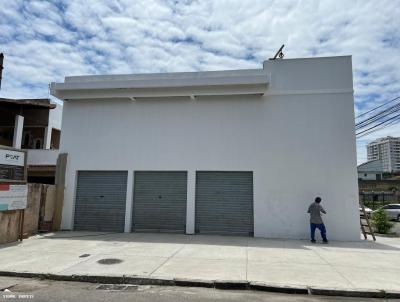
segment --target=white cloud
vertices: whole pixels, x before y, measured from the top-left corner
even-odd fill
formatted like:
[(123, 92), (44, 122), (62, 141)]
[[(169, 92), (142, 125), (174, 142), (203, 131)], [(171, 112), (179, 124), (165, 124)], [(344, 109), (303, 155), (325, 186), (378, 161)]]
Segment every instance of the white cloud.
[[(1, 95), (12, 97), (48, 97), (47, 84), (52, 81), (62, 81), (64, 76), (84, 74), (182, 71), (251, 68), (262, 67), (262, 61), (272, 56), (284, 42), (286, 57), (299, 57), (341, 55), (353, 55), (354, 82), (357, 114), (400, 94), (400, 6), (398, 1), (359, 1), (334, 0), (326, 1), (220, 0), (184, 1), (128, 0), (74, 0), (46, 1), (0, 0), (0, 50), (6, 54)], [(358, 142), (359, 161), (365, 160), (365, 143), (376, 136), (387, 135), (399, 135), (400, 127), (394, 126), (383, 130)]]

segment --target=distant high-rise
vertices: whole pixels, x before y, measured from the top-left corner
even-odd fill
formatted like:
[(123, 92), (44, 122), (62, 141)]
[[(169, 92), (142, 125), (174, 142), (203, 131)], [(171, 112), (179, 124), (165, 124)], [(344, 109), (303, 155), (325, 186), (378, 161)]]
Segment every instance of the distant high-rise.
[(400, 138), (388, 136), (389, 137), (381, 138), (377, 139), (371, 142), (367, 146), (367, 153), (368, 161), (380, 159), (382, 162), (383, 167), (383, 171), (388, 172), (396, 172), (400, 171)]

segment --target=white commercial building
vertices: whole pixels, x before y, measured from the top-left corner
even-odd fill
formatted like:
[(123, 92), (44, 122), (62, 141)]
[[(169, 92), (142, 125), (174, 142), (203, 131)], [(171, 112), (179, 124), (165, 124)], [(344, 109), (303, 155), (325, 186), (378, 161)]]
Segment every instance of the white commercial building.
[(51, 83), (51, 94), (65, 101), (60, 151), (68, 154), (62, 224), (63, 229), (131, 232), (139, 231), (234, 234), (273, 238), (309, 238), (309, 219), (306, 209), (316, 196), (321, 196), (328, 214), (324, 217), (330, 239), (343, 240), (360, 240), (358, 198), (351, 56), (265, 61), (262, 69), (179, 73), (88, 76), (65, 77), (65, 83)]
[(396, 172), (400, 171), (400, 138), (388, 136), (389, 137), (381, 138), (377, 139), (371, 142), (367, 146), (367, 153), (368, 161), (377, 160), (381, 160), (382, 162), (384, 172)]

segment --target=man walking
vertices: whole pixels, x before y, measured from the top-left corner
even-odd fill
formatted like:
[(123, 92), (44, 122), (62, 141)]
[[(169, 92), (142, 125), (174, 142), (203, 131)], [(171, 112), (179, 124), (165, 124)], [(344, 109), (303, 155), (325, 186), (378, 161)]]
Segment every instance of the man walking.
[(317, 227), (320, 230), (321, 236), (323, 240), (323, 243), (328, 243), (328, 241), (326, 235), (326, 229), (321, 216), (321, 212), (325, 214), (326, 214), (326, 212), (322, 206), (320, 205), (321, 201), (321, 197), (316, 197), (314, 202), (310, 205), (308, 209), (308, 213), (310, 214), (310, 218), (311, 238), (311, 242), (315, 244), (315, 231)]

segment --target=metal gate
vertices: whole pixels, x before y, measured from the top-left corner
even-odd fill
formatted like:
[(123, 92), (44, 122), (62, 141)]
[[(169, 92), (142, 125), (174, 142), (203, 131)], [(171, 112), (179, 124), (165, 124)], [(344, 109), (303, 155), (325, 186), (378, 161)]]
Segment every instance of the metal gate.
[(134, 177), (134, 194), (132, 227), (132, 231), (172, 232), (185, 232), (186, 218), (187, 184), (187, 172), (181, 171), (136, 171)]
[(203, 171), (196, 173), (196, 198), (195, 227), (196, 233), (208, 233), (237, 235), (253, 235), (253, 172), (237, 172)]
[(74, 220), (74, 230), (122, 232), (124, 232), (126, 200), (127, 178), (127, 171), (78, 171)]

